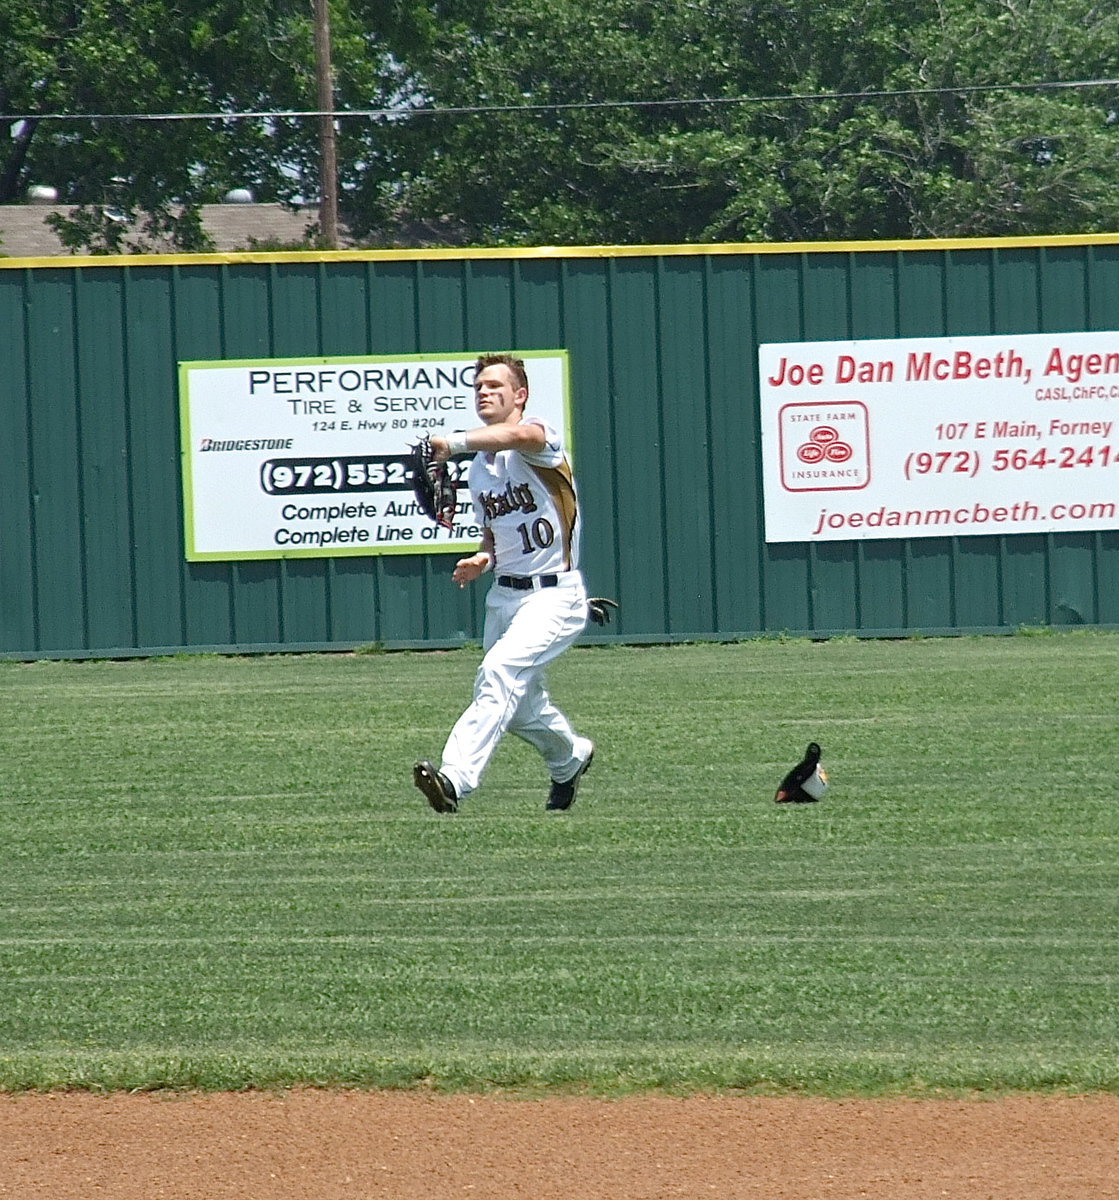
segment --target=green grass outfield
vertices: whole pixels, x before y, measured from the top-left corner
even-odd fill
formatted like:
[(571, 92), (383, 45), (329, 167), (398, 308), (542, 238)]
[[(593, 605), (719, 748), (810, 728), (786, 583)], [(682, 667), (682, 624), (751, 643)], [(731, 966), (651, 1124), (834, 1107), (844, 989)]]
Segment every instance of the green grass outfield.
[[(546, 781), (532, 752), (512, 739), (501, 747), (484, 786), (456, 817), (434, 815), (410, 783), (412, 760), (437, 754), (468, 696), (478, 651), (0, 665), (4, 760), (0, 823), (0, 1088), (232, 1088), (298, 1084), (449, 1088), (747, 1090), (877, 1094), (969, 1089), (1119, 1089), (1119, 635), (1073, 633), (982, 639), (576, 648), (552, 669), (553, 694), (600, 750), (571, 813), (544, 814)], [(812, 738), (822, 742), (833, 789), (820, 805), (775, 806), (775, 784)]]

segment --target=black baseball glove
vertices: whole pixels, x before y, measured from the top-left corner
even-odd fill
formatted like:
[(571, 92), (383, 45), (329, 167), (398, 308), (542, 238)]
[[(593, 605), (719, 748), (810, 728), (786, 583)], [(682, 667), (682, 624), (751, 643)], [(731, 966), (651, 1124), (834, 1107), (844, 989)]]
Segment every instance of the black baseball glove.
[(429, 437), (425, 435), (420, 441), (411, 447), (408, 461), (413, 489), (419, 507), (431, 519), (448, 530), (452, 529), (457, 506), (456, 490), (447, 463), (436, 461)]
[(593, 597), (588, 600), (588, 614), (591, 621), (600, 626), (604, 626), (610, 623), (611, 618), (610, 609), (618, 609), (619, 605), (616, 601), (603, 597)]
[(828, 776), (825, 770), (820, 766), (821, 748), (818, 743), (812, 741), (808, 746), (804, 756), (800, 762), (785, 775), (778, 788), (774, 798), (777, 803), (811, 803), (821, 800), (828, 788)]

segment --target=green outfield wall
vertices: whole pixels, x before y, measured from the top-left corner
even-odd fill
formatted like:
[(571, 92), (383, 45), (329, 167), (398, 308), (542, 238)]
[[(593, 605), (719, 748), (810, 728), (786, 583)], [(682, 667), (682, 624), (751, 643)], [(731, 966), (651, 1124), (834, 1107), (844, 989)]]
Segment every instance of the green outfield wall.
[[(0, 655), (9, 658), (123, 656), (191, 651), (264, 651), (446, 646), (480, 639), (483, 590), (450, 587), (447, 554), (407, 554), (206, 562), (185, 560), (177, 364), (184, 361), (563, 350), (569, 355), (571, 416), (585, 521), (584, 565), (591, 591), (620, 600), (620, 619), (596, 640), (647, 641), (742, 638), (760, 635), (867, 636), (1011, 631), (1024, 626), (1119, 626), (1119, 529), (767, 543), (764, 534), (757, 347), (770, 343), (1116, 330), (1119, 326), (1119, 235), (1089, 237), (888, 243), (287, 253), (0, 261)], [(1119, 495), (1119, 465), (1105, 485)]]

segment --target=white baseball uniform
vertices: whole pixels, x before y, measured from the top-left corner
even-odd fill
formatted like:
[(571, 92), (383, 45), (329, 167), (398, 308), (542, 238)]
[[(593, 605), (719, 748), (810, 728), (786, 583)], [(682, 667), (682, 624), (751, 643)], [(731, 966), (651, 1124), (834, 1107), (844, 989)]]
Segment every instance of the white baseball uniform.
[(549, 699), (543, 668), (576, 641), (587, 623), (587, 597), (579, 565), (580, 526), (578, 496), (558, 431), (537, 417), (525, 417), (545, 430), (545, 448), (535, 453), (512, 450), (476, 453), (467, 478), (478, 523), (491, 530), (495, 552), (494, 582), (487, 596), (483, 646), (485, 654), (475, 679), (473, 701), (452, 729), (443, 752), (441, 771), (453, 785), (460, 800), (477, 788), (502, 735), (509, 730), (538, 749), (554, 781), (566, 782), (575, 776), (592, 751), (591, 741), (575, 733), (564, 715)]

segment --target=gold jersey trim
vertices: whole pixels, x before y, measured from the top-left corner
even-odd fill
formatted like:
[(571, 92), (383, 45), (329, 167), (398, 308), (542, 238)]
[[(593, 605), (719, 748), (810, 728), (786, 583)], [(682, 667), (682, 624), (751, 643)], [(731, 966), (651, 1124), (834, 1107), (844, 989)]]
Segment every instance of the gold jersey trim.
[(526, 464), (538, 477), (548, 493), (561, 522), (561, 535), (563, 544), (565, 570), (572, 570), (573, 541), (576, 523), (578, 519), (578, 503), (570, 465), (565, 457), (557, 467), (543, 467), (530, 463)]

